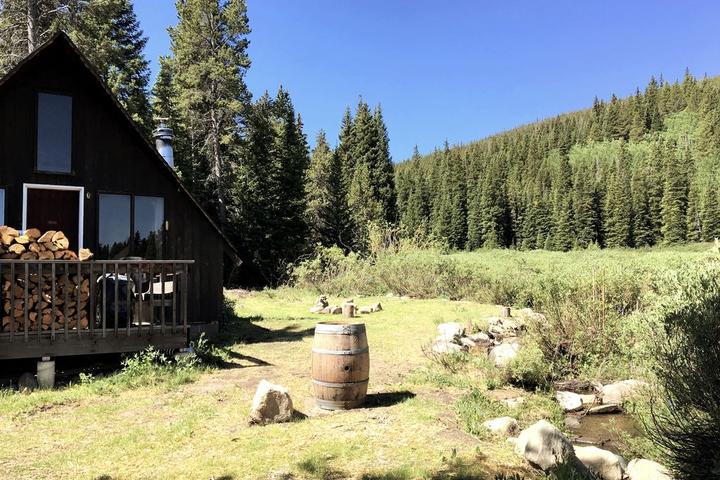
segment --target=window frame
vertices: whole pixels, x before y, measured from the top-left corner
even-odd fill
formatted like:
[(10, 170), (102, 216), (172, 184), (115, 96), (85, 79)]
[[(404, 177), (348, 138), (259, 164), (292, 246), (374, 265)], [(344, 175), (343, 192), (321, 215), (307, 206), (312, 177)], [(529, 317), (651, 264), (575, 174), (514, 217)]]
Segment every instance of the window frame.
[(163, 260), (165, 255), (166, 239), (167, 212), (166, 207), (165, 196), (157, 194), (142, 194), (125, 191), (103, 191), (96, 191), (96, 226), (95, 230), (96, 232), (95, 251), (100, 252), (100, 199), (101, 195), (107, 195), (126, 196), (130, 197), (130, 236), (128, 241), (130, 256), (134, 256), (136, 247), (134, 240), (135, 228), (135, 197), (145, 197), (158, 198), (162, 199), (163, 205), (163, 215), (161, 227), (162, 234), (160, 254), (158, 260)]
[(27, 230), (27, 212), (28, 190), (32, 189), (49, 190), (74, 191), (78, 193), (79, 198), (78, 203), (79, 207), (78, 226), (78, 253), (84, 246), (84, 241), (85, 193), (85, 188), (82, 186), (46, 184), (45, 184), (23, 183), (23, 190), (22, 217), (22, 230)]
[[(74, 157), (75, 148), (75, 117), (76, 113), (75, 102), (75, 98), (72, 93), (68, 91), (58, 90), (34, 89), (34, 100), (35, 106), (34, 110), (33, 149), (34, 161), (33, 172), (39, 174), (65, 176), (76, 176)], [(43, 170), (39, 168), (38, 158), (39, 150), (38, 146), (39, 134), (39, 126), (40, 114), (39, 110), (40, 104), (39, 99), (41, 94), (53, 95), (69, 97), (71, 99), (70, 134), (70, 170), (66, 172), (47, 170)]]

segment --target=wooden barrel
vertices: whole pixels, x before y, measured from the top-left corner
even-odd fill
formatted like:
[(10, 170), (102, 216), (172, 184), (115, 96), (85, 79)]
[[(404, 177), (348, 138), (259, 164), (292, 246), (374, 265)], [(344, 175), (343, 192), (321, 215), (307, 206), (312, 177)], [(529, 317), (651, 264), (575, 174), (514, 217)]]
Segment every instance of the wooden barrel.
[(312, 378), (314, 395), (318, 406), (324, 409), (333, 410), (354, 408), (362, 404), (366, 396), (369, 377), (369, 352), (365, 325), (361, 323), (321, 322), (316, 325), (312, 354)]

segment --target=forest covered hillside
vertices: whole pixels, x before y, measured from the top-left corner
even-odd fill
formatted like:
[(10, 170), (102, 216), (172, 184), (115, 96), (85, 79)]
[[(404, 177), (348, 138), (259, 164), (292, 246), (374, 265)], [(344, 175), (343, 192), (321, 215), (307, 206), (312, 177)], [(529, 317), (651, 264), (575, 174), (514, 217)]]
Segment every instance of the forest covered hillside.
[(466, 145), (443, 148), (423, 157), (416, 152), (412, 158), (395, 167), (399, 217), (406, 231), (411, 234), (443, 240), (452, 249), (472, 249), (483, 247), (504, 247), (563, 250), (595, 244), (605, 247), (634, 247), (710, 240), (720, 236), (719, 176), (720, 152), (720, 78), (697, 80), (687, 71), (683, 81), (670, 83), (652, 78), (644, 90), (622, 100), (614, 96), (608, 101), (595, 100), (591, 108), (530, 124)]

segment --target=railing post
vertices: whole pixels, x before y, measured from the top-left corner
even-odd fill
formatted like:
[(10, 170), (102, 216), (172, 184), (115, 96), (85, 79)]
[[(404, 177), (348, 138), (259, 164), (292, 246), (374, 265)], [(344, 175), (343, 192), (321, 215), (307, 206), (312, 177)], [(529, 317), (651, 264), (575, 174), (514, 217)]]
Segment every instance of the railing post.
[(24, 299), (24, 330), (25, 342), (28, 342), (29, 338), (29, 332), (28, 334), (29, 324), (29, 297), (28, 292), (30, 275), (29, 274), (29, 264), (25, 262), (24, 267), (24, 293), (23, 291)]
[(55, 327), (56, 315), (55, 311), (56, 303), (56, 280), (55, 276), (56, 272), (56, 264), (53, 262), (51, 265), (51, 295), (50, 299), (51, 317), (51, 322), (50, 326), (51, 332), (51, 339), (55, 340)]

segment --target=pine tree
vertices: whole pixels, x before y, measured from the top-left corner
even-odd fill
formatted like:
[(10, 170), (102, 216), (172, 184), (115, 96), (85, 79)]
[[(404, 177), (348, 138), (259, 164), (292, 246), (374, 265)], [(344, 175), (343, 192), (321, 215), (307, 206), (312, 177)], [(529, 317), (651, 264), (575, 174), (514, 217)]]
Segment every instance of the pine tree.
[(244, 0), (178, 0), (176, 4), (178, 15), (178, 24), (169, 30), (171, 40), (173, 81), (182, 127), (193, 140), (193, 156), (197, 158), (198, 167), (195, 171), (197, 185), (195, 191), (201, 192), (201, 201), (215, 216), (223, 229), (228, 225), (227, 209), (230, 202), (229, 187), (234, 181), (232, 177), (236, 169), (242, 112), (250, 97), (244, 82), (244, 75), (250, 63), (247, 53), (249, 27)]
[(660, 131), (663, 127), (663, 121), (659, 109), (658, 88), (658, 84), (655, 78), (652, 77), (645, 91), (644, 99), (645, 103), (644, 107), (645, 115), (645, 122), (646, 130), (651, 132)]
[(630, 196), (630, 183), (626, 172), (629, 165), (629, 154), (627, 150), (627, 145), (623, 142), (620, 147), (619, 156), (613, 163), (607, 185), (607, 193), (605, 207), (605, 219), (604, 230), (606, 247), (625, 247), (632, 246), (633, 241), (632, 234), (632, 225), (633, 219), (632, 204)]
[(0, 8), (0, 77), (6, 73), (26, 56), (51, 37), (54, 32), (59, 28), (62, 13), (70, 1), (66, 0), (1, 0)]
[(148, 97), (148, 90), (150, 73), (149, 64), (143, 53), (147, 40), (142, 31), (130, 0), (105, 0), (92, 2), (73, 2), (68, 9), (69, 14), (64, 17), (65, 28), (70, 32), (70, 36), (98, 70), (112, 92), (145, 134), (149, 135), (152, 128), (151, 108)]
[(585, 162), (581, 162), (577, 167), (575, 172), (573, 184), (573, 214), (577, 241), (576, 242), (579, 247), (586, 248), (591, 244), (599, 242), (598, 227), (600, 223), (599, 213), (600, 208), (594, 185), (595, 171)]
[(701, 201), (700, 210), (701, 232), (701, 240), (708, 241), (712, 241), (713, 239), (720, 238), (720, 205), (718, 201), (718, 182), (713, 178), (705, 189)]
[(576, 236), (574, 228), (573, 209), (571, 190), (572, 186), (571, 178), (572, 172), (567, 155), (563, 154), (556, 154), (553, 159), (555, 164), (553, 169), (552, 196), (553, 209), (552, 216), (551, 248), (562, 251), (566, 251), (572, 248), (576, 240)]
[(306, 185), (307, 203), (306, 216), (308, 225), (312, 233), (311, 241), (318, 242), (326, 246), (337, 245), (345, 247), (348, 241), (348, 227), (349, 217), (347, 193), (343, 179), (342, 163), (337, 152), (332, 151), (327, 141), (325, 132), (321, 130), (318, 134), (315, 147), (312, 153), (309, 167), (306, 174)]
[(669, 146), (666, 150), (667, 154), (664, 172), (664, 190), (662, 202), (662, 232), (664, 243), (669, 244), (684, 242), (686, 238), (687, 228), (686, 220), (688, 195), (688, 185), (683, 160), (673, 146)]
[(369, 230), (370, 226), (377, 223), (379, 219), (383, 216), (382, 206), (373, 195), (369, 187), (371, 183), (371, 176), (370, 167), (362, 157), (355, 164), (353, 176), (348, 194), (348, 203), (354, 225), (360, 225), (364, 227), (357, 228), (352, 247), (356, 250), (360, 251), (364, 251), (368, 248)]
[(654, 244), (656, 240), (653, 231), (649, 193), (647, 181), (648, 177), (643, 165), (636, 165), (633, 169), (631, 181), (632, 211), (632, 230), (634, 246), (639, 247), (650, 246)]
[(377, 140), (377, 156), (371, 164), (371, 174), (374, 188), (378, 202), (382, 205), (384, 216), (384, 220), (389, 224), (395, 223), (397, 219), (396, 191), (395, 186), (394, 169), (389, 151), (389, 139), (387, 130), (382, 113), (381, 107), (378, 105), (373, 113), (373, 117)]

